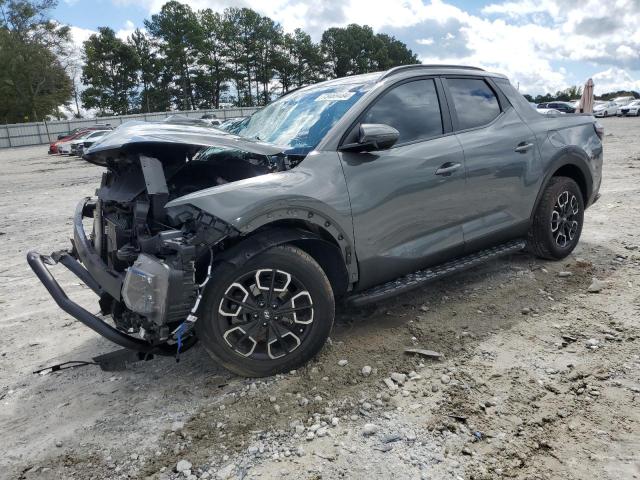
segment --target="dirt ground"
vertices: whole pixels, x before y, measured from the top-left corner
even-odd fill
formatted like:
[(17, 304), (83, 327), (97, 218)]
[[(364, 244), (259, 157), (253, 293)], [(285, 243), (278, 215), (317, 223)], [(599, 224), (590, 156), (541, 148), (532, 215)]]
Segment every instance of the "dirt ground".
[[(338, 321), (329, 343), (318, 358), (294, 373), (257, 381), (235, 377), (214, 365), (199, 346), (184, 354), (178, 364), (171, 357), (130, 364), (125, 370), (107, 372), (94, 365), (42, 375), (31, 373), (40, 368), (71, 360), (85, 360), (118, 349), (60, 311), (27, 266), (24, 254), (33, 247), (44, 253), (67, 246), (74, 206), (80, 197), (93, 194), (102, 170), (79, 159), (46, 156), (44, 146), (0, 151), (0, 246), (0, 436), (0, 477), (32, 479), (183, 478), (400, 479), (639, 479), (640, 475), (640, 118), (603, 119), (606, 130), (604, 179), (601, 200), (587, 212), (581, 244), (570, 258), (554, 264), (522, 254), (499, 260), (365, 310), (338, 309)], [(93, 294), (60, 266), (54, 271), (69, 294), (92, 311), (98, 311)], [(441, 360), (404, 354), (410, 345), (443, 353)], [(600, 293), (587, 293), (593, 277), (604, 283)]]

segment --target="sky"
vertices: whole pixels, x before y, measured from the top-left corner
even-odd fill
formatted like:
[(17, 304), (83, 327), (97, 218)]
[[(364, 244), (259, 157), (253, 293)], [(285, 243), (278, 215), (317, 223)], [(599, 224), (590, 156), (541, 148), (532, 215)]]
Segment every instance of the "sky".
[[(318, 42), (325, 28), (353, 23), (370, 25), (376, 32), (389, 33), (406, 43), (417, 54), (423, 63), (471, 65), (506, 74), (521, 92), (534, 95), (557, 91), (572, 85), (583, 85), (588, 78), (593, 78), (596, 94), (617, 90), (640, 90), (640, 0), (339, 0), (180, 0), (196, 9), (209, 8), (220, 11), (229, 6), (247, 6), (279, 22), (286, 32), (302, 27)], [(144, 28), (143, 20), (160, 9), (165, 0), (61, 0), (52, 17), (71, 26), (75, 42), (80, 44), (100, 26), (110, 26), (124, 39), (137, 27)]]

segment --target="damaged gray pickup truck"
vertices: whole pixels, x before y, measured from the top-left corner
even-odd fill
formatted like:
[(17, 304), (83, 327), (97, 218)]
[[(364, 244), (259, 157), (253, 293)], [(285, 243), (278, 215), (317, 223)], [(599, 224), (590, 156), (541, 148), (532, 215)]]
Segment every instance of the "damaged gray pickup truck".
[[(227, 131), (187, 124), (141, 123), (123, 125), (86, 151), (83, 159), (106, 168), (95, 198), (82, 199), (75, 213), (72, 248), (46, 256), (30, 251), (27, 261), (62, 309), (118, 345), (144, 353), (178, 355), (199, 340), (215, 360), (240, 375), (265, 376), (294, 369), (319, 352), (332, 329), (336, 300), (358, 306), (379, 301), (495, 257), (526, 249), (545, 259), (563, 259), (575, 248), (581, 233), (585, 208), (598, 198), (603, 157), (602, 129), (590, 115), (542, 116), (532, 109), (505, 77), (469, 67), (413, 65), (382, 72), (332, 80), (290, 92)], [(93, 315), (68, 298), (47, 268), (56, 263), (66, 266), (97, 294), (102, 316)]]

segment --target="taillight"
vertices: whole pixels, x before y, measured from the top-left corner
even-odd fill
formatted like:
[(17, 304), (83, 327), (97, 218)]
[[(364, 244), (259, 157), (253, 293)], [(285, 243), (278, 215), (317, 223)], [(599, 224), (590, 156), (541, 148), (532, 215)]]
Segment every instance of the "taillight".
[(604, 136), (604, 128), (601, 124), (596, 121), (595, 123), (594, 121), (594, 128), (597, 135), (601, 141), (603, 140)]

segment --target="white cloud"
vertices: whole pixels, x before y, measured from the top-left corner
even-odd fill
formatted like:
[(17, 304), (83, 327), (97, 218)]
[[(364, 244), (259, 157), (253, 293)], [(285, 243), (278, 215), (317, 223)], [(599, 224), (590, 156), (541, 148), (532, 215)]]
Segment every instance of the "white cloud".
[(130, 20), (126, 20), (124, 27), (116, 31), (116, 37), (124, 41), (133, 34), (136, 28), (135, 24)]
[(81, 48), (84, 41), (88, 40), (91, 35), (97, 33), (96, 31), (75, 26), (70, 26), (72, 42), (76, 47)]
[(630, 74), (624, 70), (614, 67), (604, 70), (593, 75), (594, 87), (594, 93), (597, 95), (609, 92), (623, 90), (631, 90), (640, 91), (640, 80), (632, 78)]
[(538, 13), (548, 13), (552, 15), (557, 15), (559, 9), (557, 4), (553, 1), (527, 0), (523, 0), (519, 1), (512, 1), (487, 5), (482, 9), (482, 13), (487, 14), (503, 14), (513, 18)]

